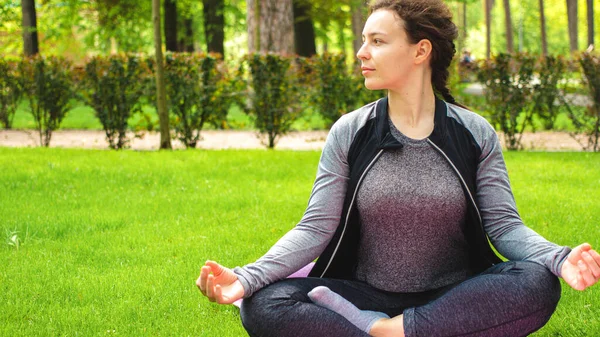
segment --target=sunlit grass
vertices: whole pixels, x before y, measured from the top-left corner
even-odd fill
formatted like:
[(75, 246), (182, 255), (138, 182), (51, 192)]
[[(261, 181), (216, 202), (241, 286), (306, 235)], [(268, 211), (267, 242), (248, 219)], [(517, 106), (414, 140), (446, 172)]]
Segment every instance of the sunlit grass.
[[(299, 220), (307, 203), (319, 156), (318, 152), (270, 151), (183, 151), (167, 152), (101, 151), (58, 149), (0, 149), (0, 236), (0, 332), (1, 336), (86, 336), (109, 335), (138, 336), (244, 336), (236, 307), (213, 305), (201, 297), (194, 284), (201, 264), (209, 258), (231, 267), (254, 261)], [(597, 202), (600, 196), (600, 155), (587, 153), (505, 153), (519, 210), (528, 225), (552, 241), (571, 246), (587, 241), (598, 246), (600, 210)], [(553, 319), (535, 336), (600, 336), (600, 285), (581, 294), (563, 285), (563, 298)]]

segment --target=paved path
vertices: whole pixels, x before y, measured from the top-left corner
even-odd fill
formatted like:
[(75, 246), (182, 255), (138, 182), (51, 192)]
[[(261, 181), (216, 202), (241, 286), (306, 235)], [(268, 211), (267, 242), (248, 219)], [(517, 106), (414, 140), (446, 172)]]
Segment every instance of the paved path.
[[(203, 139), (197, 146), (203, 149), (264, 149), (265, 147), (261, 142), (256, 133), (252, 131), (202, 131)], [(102, 131), (74, 130), (63, 130), (54, 132), (51, 142), (51, 147), (101, 149), (108, 149), (108, 144)], [(526, 149), (533, 150), (564, 151), (578, 151), (582, 148), (571, 136), (563, 132), (538, 132), (525, 134), (522, 143)], [(309, 150), (322, 150), (325, 140), (328, 131), (310, 131), (308, 132), (292, 132), (282, 138), (277, 144), (276, 149)], [(39, 146), (39, 137), (36, 131), (30, 130), (0, 130), (0, 147), (34, 147)], [(157, 150), (160, 138), (158, 133), (148, 133), (141, 139), (132, 139), (131, 148), (135, 150)], [(173, 144), (174, 148), (179, 149), (185, 148), (180, 142), (175, 140)]]
[[(258, 149), (265, 148), (256, 132), (250, 131), (201, 131), (203, 140), (199, 142), (198, 148), (209, 149)], [(107, 149), (108, 143), (103, 131), (85, 130), (62, 130), (54, 132), (49, 147)], [(276, 147), (278, 149), (309, 150), (320, 150), (323, 146), (328, 131), (311, 131), (309, 132), (292, 132), (281, 138)], [(0, 146), (9, 147), (35, 147), (40, 145), (39, 136), (36, 130), (0, 130)], [(131, 148), (135, 150), (157, 150), (160, 140), (160, 135), (155, 132), (145, 134), (143, 138), (134, 138), (133, 134), (129, 134)], [(177, 149), (186, 148), (179, 140), (172, 140), (173, 147)]]

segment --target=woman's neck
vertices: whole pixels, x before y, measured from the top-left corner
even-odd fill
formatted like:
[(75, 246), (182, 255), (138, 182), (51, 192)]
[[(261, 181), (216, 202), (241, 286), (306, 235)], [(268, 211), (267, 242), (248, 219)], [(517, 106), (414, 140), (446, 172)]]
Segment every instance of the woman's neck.
[(411, 138), (422, 139), (430, 135), (433, 130), (435, 110), (435, 95), (430, 80), (423, 80), (414, 82), (402, 90), (390, 90), (388, 93), (388, 111), (390, 118), (394, 124), (402, 133)]

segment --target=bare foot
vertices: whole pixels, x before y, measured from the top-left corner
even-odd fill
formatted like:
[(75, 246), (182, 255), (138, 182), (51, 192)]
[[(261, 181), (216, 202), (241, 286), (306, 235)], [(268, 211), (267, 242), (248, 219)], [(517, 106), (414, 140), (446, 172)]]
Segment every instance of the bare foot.
[(389, 319), (384, 318), (379, 320), (374, 323), (369, 332), (370, 335), (376, 337), (405, 337), (404, 331), (403, 320), (403, 315), (400, 315), (393, 318)]

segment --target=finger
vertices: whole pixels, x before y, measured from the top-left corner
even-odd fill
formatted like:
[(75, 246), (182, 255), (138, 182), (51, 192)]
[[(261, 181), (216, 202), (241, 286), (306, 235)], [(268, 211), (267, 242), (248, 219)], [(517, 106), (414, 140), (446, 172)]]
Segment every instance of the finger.
[(592, 274), (596, 279), (597, 281), (600, 277), (600, 261), (596, 261), (592, 255), (592, 254), (589, 253), (592, 251), (587, 251), (589, 252), (584, 252), (582, 253), (582, 257), (585, 262), (590, 270)]
[(589, 250), (587, 253), (591, 255), (594, 260), (595, 260), (598, 265), (600, 265), (600, 255), (597, 251), (593, 250)]
[(568, 256), (568, 259), (573, 265), (577, 265), (577, 263), (581, 258), (581, 253), (586, 250), (588, 250), (592, 247), (589, 244), (585, 243), (574, 248)]
[(219, 276), (223, 273), (224, 269), (222, 266), (217, 263), (213, 261), (206, 261), (206, 265), (210, 267), (212, 271), (212, 272), (215, 276)]
[(220, 304), (228, 304), (226, 298), (223, 297), (222, 292), (222, 288), (220, 285), (216, 285), (215, 290), (215, 295), (216, 301)]
[(584, 289), (594, 284), (595, 282), (595, 278), (592, 274), (586, 263), (581, 260), (577, 263), (581, 273), (581, 277), (584, 283), (585, 287)]
[(206, 292), (207, 284), (206, 286), (208, 275), (210, 274), (210, 270), (208, 267), (204, 266), (201, 269), (200, 277), (197, 281), (197, 285), (202, 293), (206, 296)]
[(215, 302), (214, 291), (214, 277), (211, 273), (211, 275), (208, 275), (207, 282), (206, 295), (211, 302)]
[(204, 293), (201, 286), (201, 274), (196, 281), (195, 283), (198, 288), (201, 292), (203, 295)]

